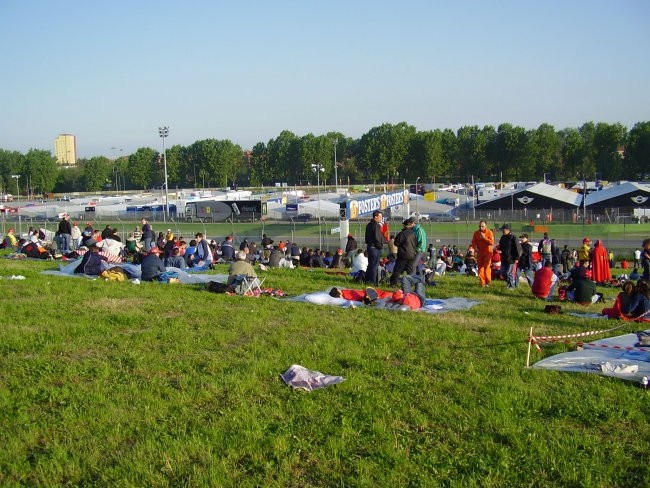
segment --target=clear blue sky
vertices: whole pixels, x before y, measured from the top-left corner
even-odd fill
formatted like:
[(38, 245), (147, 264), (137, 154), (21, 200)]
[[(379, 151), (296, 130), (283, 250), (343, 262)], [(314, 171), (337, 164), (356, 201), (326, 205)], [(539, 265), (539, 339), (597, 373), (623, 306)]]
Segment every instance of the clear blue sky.
[(177, 1), (157, 0), (75, 1), (1, 0), (0, 5), (0, 43), (3, 55), (0, 64), (0, 148), (25, 152), (31, 148), (53, 150), (53, 139), (60, 133), (75, 134), (80, 157), (115, 154), (111, 147), (123, 148), (123, 155), (145, 146), (161, 149), (158, 126), (171, 126), (167, 144), (188, 145), (203, 138), (229, 139), (246, 149), (277, 136), (285, 128), (300, 136), (338, 130), (355, 139), (376, 125), (405, 121), (423, 131), (507, 122), (533, 129), (546, 121), (557, 128), (578, 127), (586, 121), (632, 124), (650, 119), (650, 0), (434, 1), (308, 1)]

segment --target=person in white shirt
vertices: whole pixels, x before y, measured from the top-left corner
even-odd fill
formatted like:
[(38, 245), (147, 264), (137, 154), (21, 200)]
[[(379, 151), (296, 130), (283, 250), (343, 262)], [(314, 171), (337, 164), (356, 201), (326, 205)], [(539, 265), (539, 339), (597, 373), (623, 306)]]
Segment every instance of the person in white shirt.
[(366, 272), (368, 265), (368, 259), (367, 255), (365, 251), (361, 249), (358, 249), (356, 254), (353, 258), (352, 263), (351, 273), (350, 274), (354, 275), (361, 271)]

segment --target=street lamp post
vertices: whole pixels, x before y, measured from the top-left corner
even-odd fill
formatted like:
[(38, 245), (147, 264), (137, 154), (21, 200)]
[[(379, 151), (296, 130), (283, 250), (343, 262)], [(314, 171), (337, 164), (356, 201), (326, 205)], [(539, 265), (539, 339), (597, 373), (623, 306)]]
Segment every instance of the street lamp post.
[(415, 187), (416, 203), (416, 212), (418, 219), (419, 217), (419, 197), (418, 199), (419, 192), (418, 183), (420, 178), (419, 175), (416, 179)]
[(335, 190), (338, 195), (338, 186), (337, 165), (337, 156), (336, 149), (337, 151), (338, 138), (336, 138), (332, 140), (332, 141), (334, 148), (334, 162), (335, 182)]
[(312, 168), (316, 170), (317, 174), (317, 184), (318, 206), (318, 212), (319, 234), (319, 247), (322, 251), (323, 244), (322, 240), (321, 223), (320, 197), (320, 178), (321, 164), (317, 162), (316, 164), (312, 164)]
[(163, 143), (163, 161), (164, 165), (165, 203), (165, 217), (169, 219), (169, 209), (168, 186), (168, 179), (166, 159), (165, 142), (166, 137), (168, 137), (169, 133), (169, 127), (165, 126), (163, 127), (159, 127), (159, 134), (162, 139)]
[(16, 199), (19, 199), (19, 180), (21, 176), (22, 175), (19, 174), (15, 175), (11, 175), (12, 178), (16, 179), (17, 193)]

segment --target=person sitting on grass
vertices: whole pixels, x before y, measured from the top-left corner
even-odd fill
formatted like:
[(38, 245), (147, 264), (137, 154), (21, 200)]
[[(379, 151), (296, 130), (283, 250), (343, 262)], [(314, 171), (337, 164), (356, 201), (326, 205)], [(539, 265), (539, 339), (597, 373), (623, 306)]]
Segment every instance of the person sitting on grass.
[(648, 281), (641, 279), (636, 284), (634, 297), (633, 295), (630, 305), (630, 310), (628, 316), (635, 319), (641, 319), (644, 321), (650, 321), (650, 287)]
[(612, 307), (603, 309), (601, 313), (611, 319), (618, 319), (627, 315), (630, 311), (630, 306), (632, 302), (632, 299), (635, 293), (635, 286), (633, 282), (628, 280), (623, 283), (622, 287), (622, 291), (618, 294)]
[(578, 276), (577, 279), (573, 280), (566, 291), (567, 300), (583, 305), (593, 304), (602, 299), (602, 295), (596, 293), (596, 283), (591, 280), (590, 276)]
[(174, 246), (169, 257), (164, 257), (164, 263), (166, 267), (172, 267), (180, 269), (186, 269), (185, 259), (180, 255), (180, 249), (178, 246)]
[(250, 263), (247, 259), (247, 254), (245, 250), (239, 250), (236, 254), (236, 260), (230, 264), (229, 270), (229, 274), (227, 282), (228, 285), (232, 285), (236, 282), (237, 278), (242, 275), (248, 277), (253, 278), (257, 278), (257, 275), (254, 269)]
[(142, 258), (141, 269), (141, 281), (155, 281), (158, 275), (166, 271), (165, 265), (159, 256), (161, 252), (158, 246), (153, 246), (149, 252)]
[(558, 281), (558, 277), (553, 271), (551, 260), (546, 260), (544, 266), (535, 272), (534, 278), (531, 289), (532, 292), (535, 297), (552, 301), (554, 293), (554, 291)]
[(97, 241), (92, 238), (86, 241), (85, 246), (89, 249), (83, 255), (82, 259), (79, 265), (75, 268), (74, 273), (77, 274), (83, 274), (91, 276), (98, 276), (102, 270), (102, 262), (107, 260), (100, 255)]

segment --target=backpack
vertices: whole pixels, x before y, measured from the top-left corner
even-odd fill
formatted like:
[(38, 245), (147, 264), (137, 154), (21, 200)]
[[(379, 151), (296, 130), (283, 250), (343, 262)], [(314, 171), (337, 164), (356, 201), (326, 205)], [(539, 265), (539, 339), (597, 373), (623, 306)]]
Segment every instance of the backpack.
[(127, 277), (125, 271), (120, 267), (115, 267), (102, 271), (100, 277), (107, 281), (119, 281), (117, 282), (125, 281)]
[(547, 255), (551, 255), (552, 251), (552, 243), (551, 239), (544, 239), (542, 242), (542, 254)]

